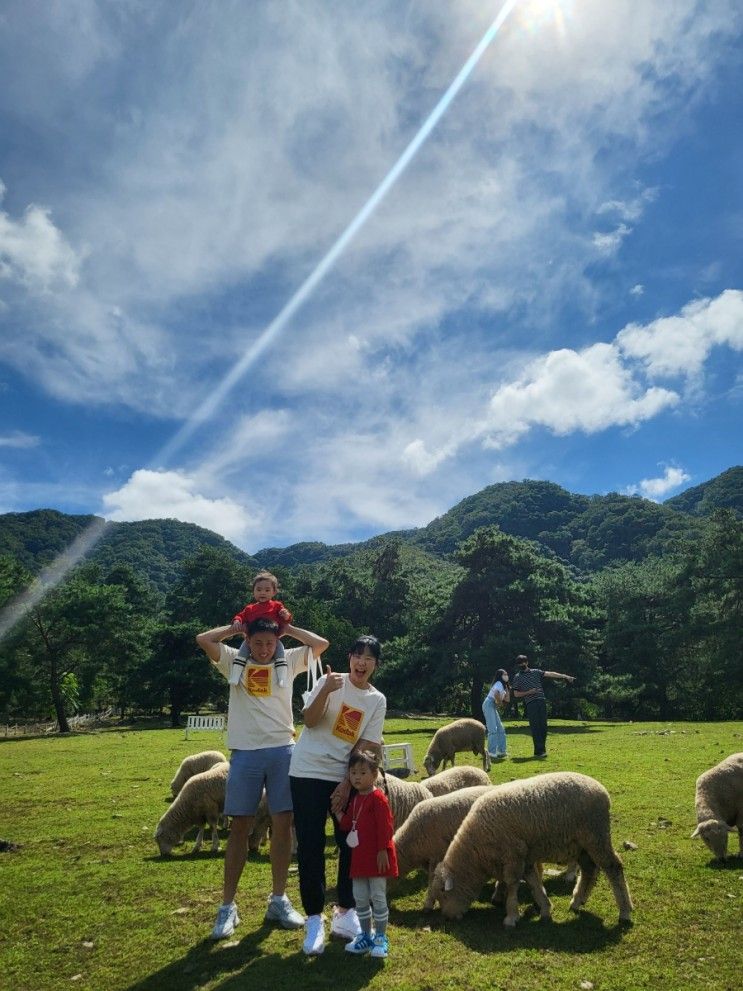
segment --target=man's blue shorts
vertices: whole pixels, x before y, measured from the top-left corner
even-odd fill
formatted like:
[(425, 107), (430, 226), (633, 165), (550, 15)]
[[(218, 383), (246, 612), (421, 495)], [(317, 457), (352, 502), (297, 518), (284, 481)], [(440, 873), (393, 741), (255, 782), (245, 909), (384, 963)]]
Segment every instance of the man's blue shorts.
[(232, 750), (226, 788), (224, 814), (228, 816), (255, 816), (264, 786), (267, 794), (269, 813), (274, 814), (293, 810), (289, 780), (289, 766), (293, 747), (292, 745), (252, 750)]

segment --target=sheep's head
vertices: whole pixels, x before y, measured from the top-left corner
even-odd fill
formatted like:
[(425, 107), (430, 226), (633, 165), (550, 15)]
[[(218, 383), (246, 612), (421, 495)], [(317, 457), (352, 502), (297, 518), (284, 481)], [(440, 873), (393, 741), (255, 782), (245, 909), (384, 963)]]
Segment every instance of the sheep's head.
[(436, 771), (440, 762), (440, 761), (430, 750), (425, 756), (423, 761), (427, 774), (431, 777)]
[(724, 860), (727, 854), (728, 836), (730, 829), (724, 821), (712, 819), (699, 823), (695, 831), (691, 834), (691, 838), (700, 837), (718, 860)]
[(450, 869), (445, 866), (444, 862), (440, 862), (435, 869), (429, 888), (429, 893), (432, 899), (438, 901), (443, 915), (451, 919), (461, 919), (468, 905), (461, 905), (461, 900), (456, 889), (455, 879)]
[(154, 838), (158, 846), (161, 856), (169, 856), (172, 852), (174, 844), (171, 839), (167, 839), (162, 828), (162, 824), (158, 824), (154, 836)]

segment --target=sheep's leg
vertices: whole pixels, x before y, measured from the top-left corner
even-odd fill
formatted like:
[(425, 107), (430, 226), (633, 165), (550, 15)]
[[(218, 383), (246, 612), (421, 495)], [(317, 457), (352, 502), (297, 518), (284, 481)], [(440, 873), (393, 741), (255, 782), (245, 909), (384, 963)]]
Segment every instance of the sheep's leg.
[(518, 890), (524, 867), (523, 862), (504, 865), (503, 880), (506, 887), (506, 915), (504, 919), (504, 927), (514, 927), (519, 919), (518, 902)]
[(504, 904), (507, 896), (507, 887), (502, 879), (496, 881), (491, 901), (492, 904)]
[(530, 864), (527, 869), (524, 878), (529, 886), (537, 906), (540, 912), (540, 919), (545, 920), (551, 919), (551, 915), (552, 907), (541, 880), (540, 873), (536, 868), (534, 864)]
[(486, 747), (483, 750), (483, 767), (484, 771), (489, 772), (491, 768), (491, 762), (489, 754)]
[(203, 843), (204, 833), (204, 825), (202, 824), (199, 829), (192, 852), (194, 854), (199, 852)]
[(588, 853), (583, 850), (578, 859), (580, 870), (578, 880), (574, 889), (571, 902), (569, 907), (571, 911), (578, 912), (585, 904), (597, 880), (599, 869), (597, 865)]
[(619, 910), (619, 917), (621, 921), (630, 921), (633, 907), (629, 891), (625, 879), (622, 862), (619, 857), (614, 854), (612, 859), (602, 865), (606, 874)]
[(576, 881), (578, 872), (578, 865), (576, 861), (570, 861), (567, 865), (566, 869), (563, 875), (563, 879), (568, 883), (573, 883)]
[(743, 824), (737, 826), (739, 842), (739, 857), (743, 857)]
[(218, 819), (215, 819), (212, 823), (212, 840), (211, 849), (212, 853), (218, 852), (220, 843), (219, 837), (218, 824)]

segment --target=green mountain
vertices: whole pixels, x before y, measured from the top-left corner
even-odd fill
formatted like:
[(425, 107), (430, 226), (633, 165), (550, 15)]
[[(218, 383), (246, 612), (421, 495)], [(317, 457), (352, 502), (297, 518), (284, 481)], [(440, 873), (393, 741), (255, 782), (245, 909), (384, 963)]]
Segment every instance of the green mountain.
[[(171, 586), (182, 561), (192, 556), (204, 545), (223, 549), (238, 562), (254, 568), (258, 566), (253, 558), (216, 533), (196, 525), (171, 519), (161, 519), (133, 522), (110, 522), (105, 525), (104, 534), (86, 559), (100, 564), (106, 571), (116, 565), (126, 564), (145, 577), (160, 591), (165, 591)], [(37, 574), (93, 523), (101, 524), (100, 518), (93, 516), (72, 516), (52, 510), (38, 510), (25, 513), (0, 514), (0, 552), (12, 555), (32, 574)]]
[[(226, 550), (235, 560), (252, 568), (267, 567), (291, 571), (375, 551), (393, 540), (437, 558), (446, 558), (477, 528), (496, 524), (509, 535), (530, 539), (583, 572), (593, 572), (613, 562), (637, 561), (671, 551), (678, 540), (694, 535), (698, 519), (726, 507), (743, 516), (743, 468), (736, 467), (659, 505), (641, 498), (621, 495), (589, 496), (574, 494), (551, 482), (530, 480), (494, 484), (465, 499), (423, 528), (381, 534), (363, 542), (329, 545), (319, 542), (301, 542), (285, 548), (265, 548), (250, 556), (208, 529), (170, 519), (106, 524), (104, 535), (88, 557), (107, 568), (117, 564), (129, 564), (162, 591), (170, 587), (181, 563), (205, 545)], [(0, 515), (0, 553), (10, 554), (32, 573), (37, 573), (99, 518), (92, 516), (74, 516), (48, 509)]]
[(728, 509), (734, 511), (739, 517), (743, 517), (743, 467), (737, 466), (731, 468), (710, 480), (687, 490), (665, 501), (663, 505), (677, 511), (697, 516), (708, 516), (718, 509)]

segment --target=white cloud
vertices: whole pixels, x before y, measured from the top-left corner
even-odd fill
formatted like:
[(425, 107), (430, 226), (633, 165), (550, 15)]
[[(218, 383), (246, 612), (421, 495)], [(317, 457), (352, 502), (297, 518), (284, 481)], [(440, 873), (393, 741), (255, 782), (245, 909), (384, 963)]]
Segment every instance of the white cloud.
[(678, 402), (678, 395), (672, 391), (655, 387), (643, 389), (633, 376), (632, 372), (622, 364), (620, 352), (610, 344), (599, 343), (578, 352), (568, 349), (554, 351), (529, 363), (519, 380), (500, 387), (492, 397), (483, 430), (492, 445), (497, 448), (512, 444), (533, 427), (543, 426), (560, 436), (575, 431), (593, 433), (615, 426), (634, 426)]
[(637, 297), (639, 297), (643, 295), (645, 291), (645, 287), (641, 284), (637, 283), (630, 290), (630, 295)]
[(0, 435), (0, 447), (26, 449), (38, 446), (40, 443), (40, 437), (21, 431), (13, 431), (4, 435)]
[(624, 239), (632, 232), (633, 229), (622, 223), (614, 231), (602, 233), (598, 232), (594, 233), (592, 240), (594, 246), (601, 254), (611, 254), (617, 251)]
[(743, 291), (727, 290), (716, 298), (697, 300), (686, 305), (678, 316), (660, 318), (644, 326), (630, 324), (617, 335), (617, 345), (626, 357), (642, 361), (649, 375), (657, 378), (677, 375), (694, 376), (700, 372), (713, 347), (725, 346), (738, 351), (743, 350)]
[(625, 491), (628, 495), (638, 494), (657, 502), (670, 492), (691, 479), (690, 475), (680, 467), (667, 466), (662, 477), (643, 479), (636, 485), (628, 486)]
[(192, 478), (180, 471), (156, 471), (140, 469), (133, 473), (127, 482), (117, 491), (103, 494), (103, 516), (114, 521), (128, 521), (163, 518), (171, 518), (196, 524), (220, 534), (231, 541), (241, 542), (257, 527), (258, 517), (230, 498), (211, 498), (199, 492)]
[[(77, 285), (79, 277), (80, 258), (51, 220), (51, 213), (48, 209), (32, 204), (27, 208), (21, 221), (13, 221), (5, 211), (0, 211), (0, 279), (18, 281), (35, 293), (45, 293), (57, 289), (71, 288)], [(0, 180), (0, 203), (4, 197), (5, 187)]]
[[(22, 3), (9, 9), (0, 48), (0, 100), (48, 136), (46, 173), (54, 174), (60, 117), (80, 144), (78, 171), (53, 183), (43, 201), (66, 220), (55, 267), (48, 252), (34, 258), (40, 279), (58, 271), (79, 284), (54, 311), (22, 313), (30, 355), (47, 355), (41, 384), (68, 401), (124, 403), (157, 415), (183, 416), (194, 393), (213, 379), (215, 356), (233, 359), (277, 309), (375, 188), (486, 29), (494, 12), (476, 0), (448, 6), (443, 16), (426, 5), (383, 4), (376, 13), (344, 3), (255, 4), (247, 20), (235, 6), (149, 4), (146, 20), (88, 0), (70, 0), (64, 11), (51, 7), (28, 33)], [(597, 301), (584, 273), (598, 251), (613, 253), (656, 194), (627, 177), (644, 150), (659, 154), (678, 127), (674, 108), (702, 98), (721, 39), (737, 28), (738, 6), (723, 0), (700, 10), (694, 0), (637, 6), (632, 0), (608, 0), (600, 5), (576, 2), (557, 20), (541, 17), (533, 5), (521, 3), (419, 157), (356, 241), (322, 291), (322, 306), (307, 308), (286, 334), (286, 346), (300, 358), (288, 370), (296, 388), (342, 383), (347, 358), (328, 328), (339, 323), (372, 347), (413, 346), (430, 328), (464, 306), (487, 313), (528, 305), (535, 323), (566, 301), (591, 308)], [(248, 311), (242, 327), (219, 310), (219, 296), (240, 285)], [(61, 259), (70, 242), (89, 247), (85, 270)], [(621, 224), (592, 241), (597, 215), (615, 215)], [(0, 357), (19, 370), (29, 367), (20, 349), (6, 348)], [(275, 274), (280, 296), (265, 307), (266, 272)], [(209, 305), (192, 317), (191, 302), (208, 293)], [(42, 210), (34, 219), (51, 236), (49, 213)], [(614, 153), (598, 158), (595, 149), (608, 141)], [(364, 329), (347, 321), (358, 310)], [(125, 71), (134, 55), (141, 72)], [(97, 122), (110, 137), (101, 143)], [(187, 350), (189, 362), (173, 360)]]

